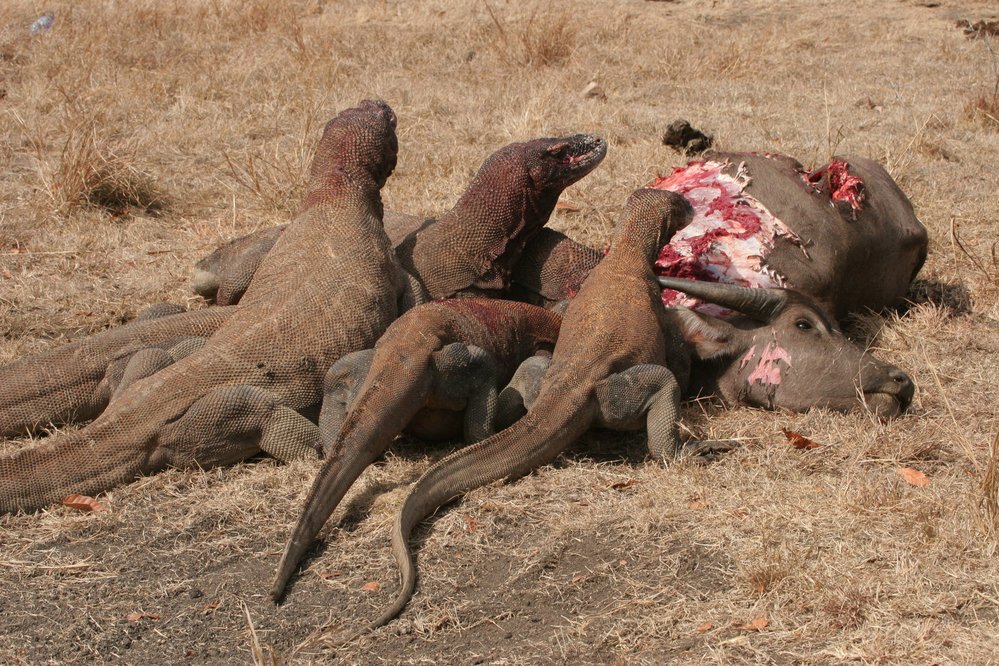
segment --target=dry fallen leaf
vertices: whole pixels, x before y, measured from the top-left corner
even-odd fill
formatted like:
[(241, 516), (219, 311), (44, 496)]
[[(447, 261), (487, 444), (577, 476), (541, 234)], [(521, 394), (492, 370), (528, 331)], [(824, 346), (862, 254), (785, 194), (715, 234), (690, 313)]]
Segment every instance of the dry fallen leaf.
[(707, 622), (700, 625), (696, 628), (697, 633), (704, 633), (715, 627), (712, 622)]
[(126, 616), (126, 620), (130, 622), (136, 622), (142, 619), (147, 619), (156, 620), (160, 618), (160, 615), (155, 613), (145, 613), (140, 611), (136, 611)]
[(816, 442), (803, 436), (797, 432), (782, 428), (782, 431), (787, 438), (791, 446), (800, 450), (806, 450), (820, 448), (820, 445)]
[(610, 485), (610, 488), (616, 490), (622, 490), (630, 487), (639, 482), (636, 479), (630, 478), (624, 481), (616, 482)]
[(743, 629), (759, 631), (767, 627), (769, 623), (768, 619), (764, 616), (761, 616), (742, 626)]
[(691, 501), (687, 504), (688, 508), (692, 510), (698, 510), (705, 509), (707, 506), (706, 502), (699, 498)]
[(567, 212), (578, 212), (582, 209), (575, 205), (570, 203), (563, 200), (559, 200), (556, 205), (556, 210), (559, 210)]
[(335, 571), (331, 572), (321, 572), (318, 574), (321, 579), (325, 580), (337, 577), (342, 575), (342, 571)]
[(363, 585), (361, 588), (364, 591), (372, 592), (380, 589), (380, 584), (376, 581), (372, 581)]
[(918, 487), (922, 487), (929, 484), (929, 479), (924, 473), (912, 468), (906, 467), (896, 468), (896, 472), (909, 484)]
[(62, 504), (73, 509), (84, 511), (104, 511), (108, 509), (92, 497), (78, 494), (74, 494), (66, 497), (62, 500)]
[(466, 515), (464, 518), (466, 525), (466, 530), (469, 532), (474, 532), (478, 530), (479, 526), (479, 522), (475, 516)]

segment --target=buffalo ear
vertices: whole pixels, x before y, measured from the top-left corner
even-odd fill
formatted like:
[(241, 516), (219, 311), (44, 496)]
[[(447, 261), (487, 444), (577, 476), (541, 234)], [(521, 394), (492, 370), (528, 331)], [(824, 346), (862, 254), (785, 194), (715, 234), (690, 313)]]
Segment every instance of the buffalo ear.
[(739, 345), (740, 330), (724, 320), (700, 314), (686, 308), (676, 308), (676, 321), (679, 326), (681, 334), (685, 341), (693, 350), (696, 357), (701, 360), (706, 360), (736, 353), (742, 350)]

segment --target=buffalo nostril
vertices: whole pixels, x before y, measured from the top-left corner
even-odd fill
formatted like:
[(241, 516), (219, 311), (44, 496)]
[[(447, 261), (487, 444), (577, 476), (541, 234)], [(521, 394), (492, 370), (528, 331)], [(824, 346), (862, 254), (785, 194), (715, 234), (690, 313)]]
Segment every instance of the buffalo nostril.
[(911, 378), (904, 372), (896, 368), (891, 371), (889, 375), (895, 382), (904, 385), (911, 384)]
[(889, 372), (889, 376), (896, 386), (896, 397), (903, 403), (903, 408), (909, 404), (914, 396), (915, 391), (915, 387), (909, 375), (899, 369), (895, 368)]

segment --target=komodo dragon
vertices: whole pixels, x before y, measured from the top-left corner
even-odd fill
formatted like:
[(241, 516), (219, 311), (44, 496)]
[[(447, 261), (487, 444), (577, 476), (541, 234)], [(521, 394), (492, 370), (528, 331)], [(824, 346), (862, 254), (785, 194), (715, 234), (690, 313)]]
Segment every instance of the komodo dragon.
[[(494, 432), (499, 388), (511, 380), (521, 362), (553, 350), (561, 319), (558, 314), (533, 305), (494, 299), (453, 299), (424, 304), (408, 312), (390, 326), (373, 350), (352, 353), (340, 359), (327, 373), (320, 424), (327, 459), (314, 482), (303, 511), (284, 552), (271, 593), (278, 601), (296, 566), (342, 498), (361, 472), (385, 451), (400, 432), (418, 427), (418, 436), (438, 438), (453, 436), (452, 417), (464, 412), (463, 429), (466, 442), (479, 441)], [(520, 385), (516, 380), (503, 391), (514, 402), (524, 401), (532, 387)]]
[(197, 350), (164, 369), (127, 386), (102, 415), (83, 429), (0, 459), (0, 513), (33, 510), (58, 501), (70, 493), (93, 494), (168, 466), (203, 467), (236, 462), (263, 450), (283, 459), (317, 454), (318, 428), (296, 411), (319, 402), (324, 372), (343, 354), (370, 347), (394, 319), (407, 294), (407, 282), (382, 228), (380, 189), (396, 165), (395, 113), (383, 102), (367, 101), (341, 113), (326, 125), (312, 168), (312, 186), (302, 211), (263, 262), (240, 304), (232, 308), (227, 321)]
[[(480, 293), (496, 295), (508, 286), (509, 276), (523, 249), (547, 222), (562, 191), (595, 169), (606, 155), (607, 141), (595, 136), (578, 134), (560, 138), (541, 138), (509, 145), (497, 151), (485, 160), (464, 193), (452, 208), (436, 218), (424, 218), (387, 211), (385, 217), (386, 232), (393, 244), (404, 268), (419, 279), (433, 298), (444, 298), (459, 294)], [(197, 263), (192, 281), (195, 292), (221, 305), (236, 304), (260, 262), (283, 231), (283, 226), (264, 229), (229, 242)]]
[[(559, 233), (540, 228), (546, 223), (562, 190), (592, 171), (604, 158), (608, 144), (598, 137), (581, 134), (562, 138), (539, 139), (508, 145), (487, 158), (456, 205), (436, 222), (398, 214), (390, 215), (389, 239), (399, 247), (399, 256), (434, 298), (477, 294), (482, 286), (497, 287), (517, 260), (526, 241), (540, 230), (539, 242), (530, 244), (523, 260), (518, 263), (520, 288), (548, 294), (555, 290), (540, 285), (543, 259), (548, 257), (555, 242), (573, 243)], [(0, 367), (0, 436), (23, 434), (50, 423), (67, 423), (93, 418), (106, 407), (126, 362), (143, 347), (162, 347), (145, 354), (149, 372), (176, 359), (175, 345), (180, 338), (209, 336), (230, 317), (231, 307), (220, 307), (208, 312), (194, 312), (160, 317), (153, 321), (131, 323)], [(200, 262), (194, 281), (196, 290), (225, 304), (236, 304), (265, 256), (287, 227), (279, 226), (233, 241)], [(577, 288), (585, 271), (573, 271), (558, 279), (559, 290)], [(600, 253), (587, 249), (582, 255), (595, 265)]]
[(471, 489), (504, 477), (521, 475), (553, 459), (594, 424), (620, 429), (634, 429), (647, 414), (648, 447), (657, 458), (672, 457), (679, 446), (678, 422), (681, 382), (686, 382), (690, 366), (678, 331), (667, 327), (652, 264), (662, 246), (689, 220), (692, 210), (682, 196), (667, 191), (639, 190), (631, 195), (607, 256), (596, 266), (565, 312), (562, 329), (536, 399), (525, 416), (502, 432), (448, 456), (428, 470), (415, 485), (403, 507), (393, 533), (393, 551), (401, 568), (402, 583), (398, 598), (373, 626), (385, 624), (400, 612), (415, 588), (415, 572), (407, 541), (414, 526), (442, 504)]
[[(399, 513), (392, 535), (392, 547), (401, 571), (401, 586), (395, 601), (371, 626), (381, 626), (399, 614), (415, 589), (415, 570), (407, 540), (415, 525), (450, 500), (492, 481), (517, 477), (552, 460), (594, 424), (623, 430), (646, 427), (650, 452), (656, 460), (670, 459), (679, 449), (677, 416), (682, 391), (705, 389), (719, 394), (730, 403), (803, 410), (815, 405), (841, 409), (857, 402), (858, 391), (872, 407), (893, 415), (905, 409), (915, 390), (909, 378), (896, 368), (880, 362), (850, 343), (811, 297), (787, 289), (753, 289), (672, 278), (655, 278), (651, 265), (663, 245), (692, 212), (680, 194), (659, 190), (640, 190), (631, 196), (607, 257), (592, 271), (564, 315), (561, 333), (535, 399), (522, 419), (495, 435), (456, 452), (435, 464), (417, 481)], [(727, 321), (683, 309), (662, 309), (658, 283), (748, 315)]]

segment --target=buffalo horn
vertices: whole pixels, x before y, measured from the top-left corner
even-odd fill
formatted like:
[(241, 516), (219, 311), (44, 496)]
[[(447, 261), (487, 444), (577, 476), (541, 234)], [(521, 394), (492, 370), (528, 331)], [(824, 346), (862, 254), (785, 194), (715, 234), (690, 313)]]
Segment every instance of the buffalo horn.
[(662, 287), (679, 291), (708, 302), (737, 311), (758, 320), (769, 321), (783, 308), (787, 301), (787, 296), (781, 289), (767, 288), (748, 288), (734, 285), (678, 278), (659, 276), (658, 281)]

